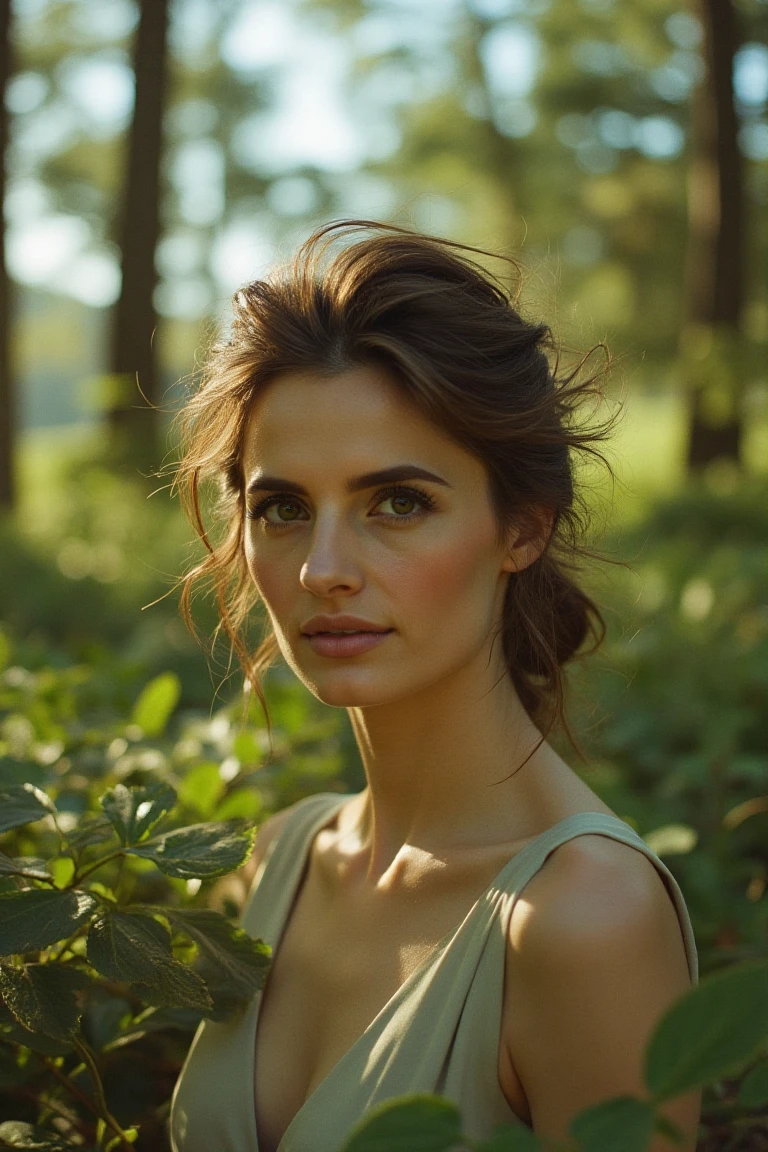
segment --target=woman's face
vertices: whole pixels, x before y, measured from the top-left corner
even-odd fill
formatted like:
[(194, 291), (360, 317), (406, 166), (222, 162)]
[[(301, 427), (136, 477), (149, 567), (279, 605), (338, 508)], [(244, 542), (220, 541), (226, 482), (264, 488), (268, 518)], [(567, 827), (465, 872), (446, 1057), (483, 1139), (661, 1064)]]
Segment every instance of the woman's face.
[[(432, 685), (481, 657), (485, 657), (500, 613), (509, 570), (522, 565), (498, 545), (484, 466), (412, 407), (383, 369), (361, 366), (330, 378), (299, 371), (277, 377), (254, 402), (245, 430), (243, 460), (246, 495), (245, 553), (250, 574), (267, 610), (284, 659), (315, 696), (333, 706), (350, 707), (390, 703)], [(353, 615), (389, 632), (368, 648), (351, 654), (332, 654), (325, 649), (364, 646), (367, 642), (311, 639), (304, 633), (307, 624), (317, 615)], [(369, 475), (399, 470), (394, 479)]]

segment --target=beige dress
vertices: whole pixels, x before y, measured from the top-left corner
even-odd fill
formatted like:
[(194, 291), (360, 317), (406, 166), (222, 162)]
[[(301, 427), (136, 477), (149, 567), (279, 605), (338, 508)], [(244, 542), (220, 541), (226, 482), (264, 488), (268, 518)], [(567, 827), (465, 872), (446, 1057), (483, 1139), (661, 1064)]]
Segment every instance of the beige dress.
[[(519, 895), (556, 847), (582, 834), (599, 834), (628, 844), (650, 858), (663, 878), (678, 915), (692, 984), (698, 981), (697, 952), (689, 915), (679, 886), (667, 867), (627, 823), (606, 813), (588, 812), (571, 815), (540, 834), (509, 860), (459, 924), (436, 945), (302, 1105), (282, 1138), (277, 1152), (338, 1152), (349, 1132), (372, 1107), (389, 1098), (421, 1091), (451, 1098), (461, 1111), (465, 1133), (472, 1139), (486, 1138), (502, 1123), (521, 1123), (501, 1091), (497, 1074), (507, 933), (511, 912)], [(261, 993), (257, 994), (244, 1012), (228, 1023), (203, 1022), (197, 1031), (173, 1095), (170, 1126), (172, 1152), (259, 1152), (254, 1111), (254, 1048)], [(321, 792), (300, 802), (273, 841), (259, 882), (251, 892), (240, 920), (244, 928), (276, 949), (303, 875), (314, 836), (352, 796)]]

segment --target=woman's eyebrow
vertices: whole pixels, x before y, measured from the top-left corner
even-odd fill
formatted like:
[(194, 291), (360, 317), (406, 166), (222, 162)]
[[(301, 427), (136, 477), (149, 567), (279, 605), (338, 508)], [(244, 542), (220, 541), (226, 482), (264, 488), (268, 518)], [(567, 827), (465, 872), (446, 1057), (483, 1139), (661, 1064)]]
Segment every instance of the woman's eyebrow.
[[(411, 464), (405, 464), (365, 474), (347, 481), (346, 488), (350, 494), (385, 483), (391, 483), (415, 479), (430, 481), (448, 487), (453, 487), (445, 479), (427, 470)], [(294, 481), (258, 473), (246, 488), (248, 496), (259, 490), (291, 492), (300, 495), (309, 495), (303, 486)]]

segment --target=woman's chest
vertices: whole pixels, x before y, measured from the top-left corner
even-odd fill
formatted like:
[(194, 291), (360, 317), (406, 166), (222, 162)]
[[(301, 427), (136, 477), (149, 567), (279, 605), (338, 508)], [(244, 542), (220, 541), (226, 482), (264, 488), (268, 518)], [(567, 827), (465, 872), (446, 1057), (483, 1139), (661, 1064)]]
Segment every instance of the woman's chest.
[[(413, 900), (365, 909), (357, 905), (346, 910), (325, 903), (321, 894), (313, 891), (308, 877), (276, 951), (261, 1001), (255, 1040), (254, 1100), (260, 1152), (275, 1152), (285, 1132), (306, 1101), (346, 1056), (353, 1060), (356, 1046), (410, 979), (429, 978), (430, 963), (465, 918), (479, 892), (477, 879), (452, 892), (432, 893), (430, 900)], [(498, 1058), (499, 1083), (511, 1106), (525, 1118), (528, 1105), (500, 1038)]]

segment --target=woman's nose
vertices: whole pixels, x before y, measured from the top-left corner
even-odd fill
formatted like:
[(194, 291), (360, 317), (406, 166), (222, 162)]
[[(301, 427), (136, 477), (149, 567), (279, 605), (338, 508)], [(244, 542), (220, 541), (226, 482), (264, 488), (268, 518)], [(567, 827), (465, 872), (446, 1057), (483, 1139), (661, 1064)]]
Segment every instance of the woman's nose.
[(309, 551), (301, 568), (300, 581), (303, 587), (317, 596), (323, 597), (338, 589), (353, 591), (362, 585), (361, 567), (355, 558), (351, 529), (345, 529), (338, 519), (327, 520), (318, 520), (312, 533)]

